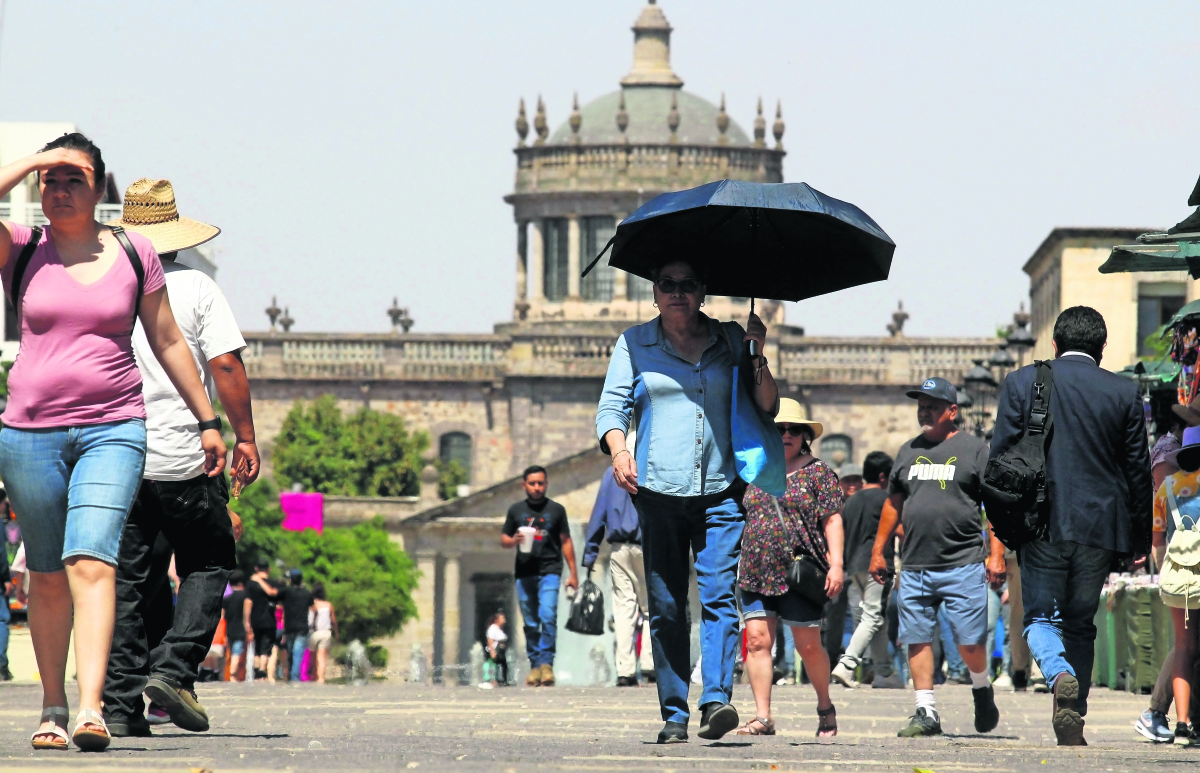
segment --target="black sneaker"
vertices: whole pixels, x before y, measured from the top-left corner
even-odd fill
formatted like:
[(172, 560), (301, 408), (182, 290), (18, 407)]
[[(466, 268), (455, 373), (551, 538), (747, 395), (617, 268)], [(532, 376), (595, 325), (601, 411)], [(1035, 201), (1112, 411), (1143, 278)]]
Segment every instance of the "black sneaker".
[(659, 744), (685, 743), (688, 741), (687, 728), (687, 724), (670, 721), (667, 721), (658, 735), (657, 742)]
[(195, 732), (203, 732), (209, 730), (209, 721), (205, 708), (199, 703), (194, 691), (187, 688), (176, 687), (162, 678), (152, 677), (147, 681), (145, 693), (151, 700), (165, 709), (175, 725), (183, 729)]
[(1079, 710), (1079, 697), (1080, 687), (1077, 678), (1064, 671), (1056, 680), (1053, 688), (1055, 707), (1052, 722), (1059, 746), (1081, 746), (1086, 745), (1083, 735), (1084, 721)]
[(1191, 746), (1196, 745), (1197, 741), (1196, 737), (1187, 723), (1181, 722), (1177, 722), (1174, 735), (1174, 744), (1180, 746)]
[(9, 668), (6, 666), (0, 669), (0, 681), (12, 681), (14, 677), (13, 676)]
[(918, 707), (907, 726), (898, 731), (897, 736), (904, 738), (925, 737), (943, 735), (940, 723), (940, 719), (935, 711), (932, 717), (925, 707)]
[(642, 671), (642, 677), (643, 681), (648, 684), (652, 684), (656, 683), (656, 675), (655, 671), (651, 670), (649, 671)]
[(974, 702), (974, 726), (976, 731), (980, 733), (986, 733), (996, 728), (998, 724), (1000, 716), (998, 709), (994, 701), (994, 689), (990, 685), (985, 688), (977, 688), (972, 690)]
[(636, 677), (630, 676), (618, 676), (616, 683), (616, 687), (637, 687), (638, 683)]
[(136, 717), (130, 718), (119, 716), (113, 716), (105, 719), (110, 736), (114, 737), (152, 737), (151, 727), (144, 717)]
[(1026, 691), (1028, 687), (1028, 675), (1026, 671), (1022, 670), (1012, 671), (1011, 677), (1013, 684), (1014, 691)]
[(715, 740), (719, 739), (739, 725), (739, 717), (737, 711), (732, 705), (712, 702), (702, 708), (702, 719), (700, 728), (698, 732), (699, 737), (706, 740)]

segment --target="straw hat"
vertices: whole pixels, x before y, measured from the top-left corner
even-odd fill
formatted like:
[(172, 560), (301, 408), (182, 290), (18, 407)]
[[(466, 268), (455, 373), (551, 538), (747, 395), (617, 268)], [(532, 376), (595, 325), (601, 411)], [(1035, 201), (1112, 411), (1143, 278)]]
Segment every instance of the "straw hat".
[(1200, 396), (1196, 396), (1187, 406), (1176, 404), (1171, 406), (1173, 412), (1190, 427), (1196, 426), (1200, 425)]
[(202, 244), (216, 237), (220, 232), (219, 228), (179, 215), (172, 186), (169, 180), (152, 180), (143, 177), (132, 184), (126, 189), (122, 218), (107, 224), (111, 226), (121, 225), (125, 230), (141, 234), (151, 241), (157, 253), (164, 254), (185, 250)]
[(823, 433), (823, 426), (820, 422), (808, 420), (803, 408), (796, 400), (789, 398), (780, 398), (780, 407), (775, 419), (775, 423), (804, 424), (811, 426), (814, 432), (814, 440), (820, 437)]

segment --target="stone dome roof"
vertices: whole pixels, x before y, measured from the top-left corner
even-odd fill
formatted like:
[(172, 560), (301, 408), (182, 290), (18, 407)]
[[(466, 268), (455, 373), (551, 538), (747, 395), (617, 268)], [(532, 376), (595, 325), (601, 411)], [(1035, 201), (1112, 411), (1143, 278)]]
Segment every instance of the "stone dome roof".
[[(716, 145), (720, 138), (717, 121), (720, 109), (708, 100), (675, 87), (663, 86), (638, 86), (624, 88), (596, 98), (581, 108), (580, 140), (584, 144), (618, 143), (624, 141), (616, 123), (623, 92), (629, 120), (626, 135), (631, 143), (667, 143), (671, 136), (668, 120), (673, 97), (677, 97), (679, 120), (677, 138), (680, 144)], [(747, 146), (751, 144), (749, 137), (738, 124), (730, 119), (726, 136), (730, 145)], [(569, 123), (564, 121), (549, 137), (548, 143), (570, 143), (572, 135)]]

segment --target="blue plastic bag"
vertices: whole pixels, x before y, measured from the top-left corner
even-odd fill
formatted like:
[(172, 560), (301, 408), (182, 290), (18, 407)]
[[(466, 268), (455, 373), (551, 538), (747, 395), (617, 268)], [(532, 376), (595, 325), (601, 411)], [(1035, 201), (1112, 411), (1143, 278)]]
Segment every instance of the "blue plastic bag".
[(786, 486), (786, 467), (783, 443), (772, 418), (759, 408), (752, 395), (753, 369), (747, 351), (739, 357), (727, 327), (724, 334), (738, 365), (734, 366), (731, 414), (731, 435), (738, 476), (775, 497), (783, 497)]

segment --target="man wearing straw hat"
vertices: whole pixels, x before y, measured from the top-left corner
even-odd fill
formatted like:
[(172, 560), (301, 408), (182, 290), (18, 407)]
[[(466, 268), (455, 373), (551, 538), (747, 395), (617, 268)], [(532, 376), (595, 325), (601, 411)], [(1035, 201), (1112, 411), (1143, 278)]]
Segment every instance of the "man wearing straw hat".
[[(116, 621), (103, 699), (108, 726), (113, 736), (150, 736), (142, 693), (164, 709), (179, 728), (199, 732), (209, 728), (208, 716), (196, 698), (193, 686), (218, 626), (224, 589), (235, 562), (235, 539), (228, 510), (228, 491), (224, 476), (210, 477), (204, 473), (199, 437), (203, 428), (188, 417), (182, 399), (152, 354), (140, 325), (132, 341), (141, 373), (146, 407), (147, 452), (144, 479), (123, 532), (116, 578)], [(236, 437), (232, 468), (234, 493), (257, 477), (259, 469), (248, 383), (239, 352), (246, 346), (227, 302), (216, 283), (201, 272), (175, 262), (176, 253), (209, 241), (221, 232), (218, 228), (179, 215), (170, 181), (140, 179), (127, 189), (121, 221), (113, 222), (150, 239), (162, 261), (173, 312), (210, 394), (216, 389)], [(172, 624), (154, 651), (148, 651), (146, 618), (148, 602), (165, 582), (165, 568), (151, 560), (158, 535), (165, 535), (174, 549), (179, 582)]]

